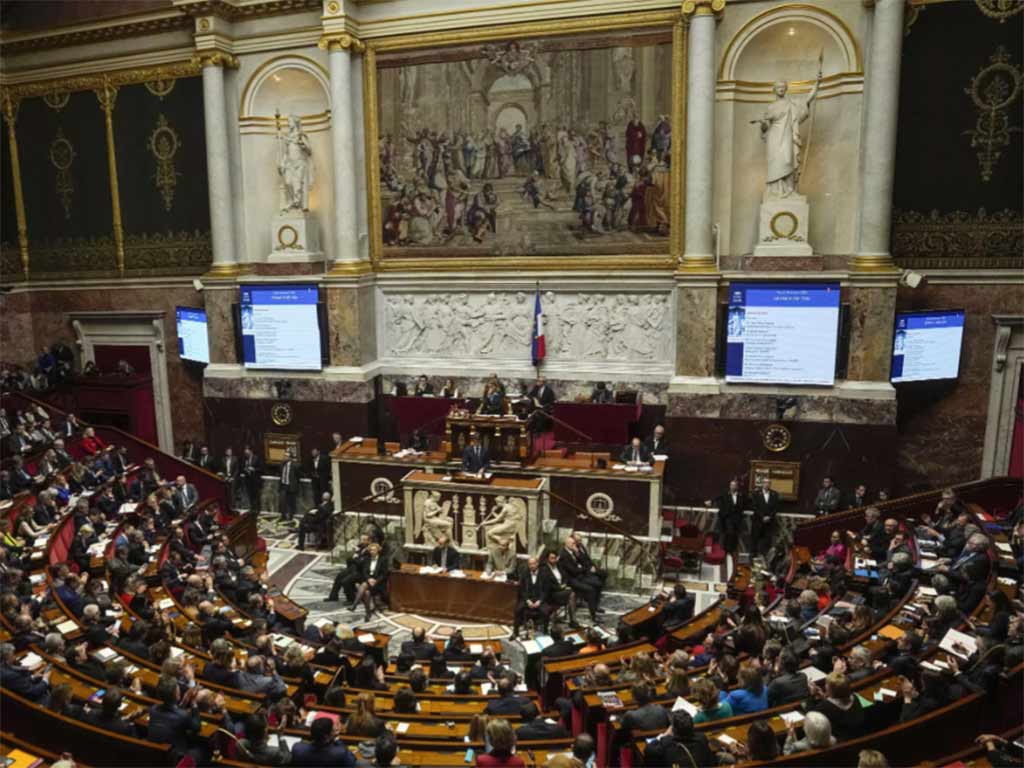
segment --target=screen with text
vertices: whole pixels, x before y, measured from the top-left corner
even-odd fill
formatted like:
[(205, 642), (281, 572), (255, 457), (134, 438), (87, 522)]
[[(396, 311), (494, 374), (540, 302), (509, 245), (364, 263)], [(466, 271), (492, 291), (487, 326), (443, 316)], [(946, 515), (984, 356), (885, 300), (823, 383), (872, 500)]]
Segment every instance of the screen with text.
[(891, 382), (896, 383), (958, 378), (964, 322), (964, 310), (934, 310), (913, 312), (897, 312), (891, 371)]
[(727, 316), (726, 382), (807, 385), (830, 385), (834, 384), (840, 310), (840, 287), (838, 283), (800, 284), (732, 283)]
[(274, 286), (270, 285), (241, 286), (240, 305), (240, 317), (244, 366), (248, 368), (291, 370), (321, 370), (321, 348), (317, 306), (319, 295), (317, 285)]
[(205, 310), (192, 308), (176, 307), (176, 321), (179, 358), (204, 363), (209, 363), (209, 349), (207, 316)]

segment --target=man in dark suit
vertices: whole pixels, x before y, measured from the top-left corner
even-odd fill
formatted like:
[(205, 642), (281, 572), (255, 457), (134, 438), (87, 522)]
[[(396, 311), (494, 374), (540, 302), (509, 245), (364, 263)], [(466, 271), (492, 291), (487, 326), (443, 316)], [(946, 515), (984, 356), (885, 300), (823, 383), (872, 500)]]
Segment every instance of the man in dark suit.
[(662, 706), (651, 701), (654, 693), (652, 686), (644, 680), (633, 684), (631, 691), (636, 708), (627, 712), (622, 718), (621, 722), (623, 735), (630, 737), (634, 732), (643, 731), (648, 731), (667, 728), (670, 722), (668, 711)]
[(560, 658), (574, 655), (577, 649), (576, 645), (572, 642), (565, 639), (563, 630), (560, 625), (556, 624), (550, 628), (549, 635), (554, 642), (541, 652), (542, 657)]
[(347, 603), (352, 603), (355, 597), (356, 586), (360, 577), (363, 562), (367, 557), (367, 549), (370, 542), (369, 534), (360, 534), (359, 541), (352, 556), (348, 560), (347, 566), (336, 575), (330, 592), (326, 600), (332, 602), (339, 600), (339, 592), (344, 589)]
[(665, 430), (664, 426), (659, 424), (655, 426), (652, 436), (645, 441), (645, 446), (651, 454), (667, 455), (668, 451), (668, 446), (665, 434)]
[(303, 551), (305, 543), (306, 535), (324, 530), (334, 511), (334, 507), (329, 490), (320, 495), (320, 504), (315, 508), (305, 513), (300, 523), (298, 535), (298, 550)]
[(218, 466), (215, 456), (211, 452), (207, 444), (203, 444), (200, 448), (199, 455), (196, 462), (199, 467), (211, 472), (217, 472)]
[(771, 489), (771, 480), (765, 476), (762, 480), (760, 489), (755, 490), (751, 497), (751, 505), (753, 510), (751, 554), (766, 554), (772, 545), (775, 532), (775, 518), (778, 513), (780, 504), (778, 493)]
[(431, 659), (437, 653), (435, 645), (426, 638), (425, 628), (418, 627), (413, 630), (411, 639), (403, 642), (400, 648), (400, 653), (404, 655), (409, 655), (420, 661)]
[(87, 709), (81, 717), (81, 720), (95, 727), (125, 736), (136, 736), (134, 725), (120, 716), (119, 712), (123, 697), (119, 688), (115, 686), (106, 689), (102, 696), (100, 709)]
[(867, 495), (867, 489), (865, 484), (861, 483), (856, 486), (853, 493), (848, 498), (846, 504), (846, 509), (851, 509), (865, 507), (869, 503)]
[(18, 665), (15, 658), (15, 649), (13, 644), (3, 642), (0, 646), (0, 686), (33, 702), (43, 704), (49, 693), (49, 685), (47, 679), (41, 674), (36, 674)]
[(299, 484), (299, 472), (292, 452), (289, 448), (286, 458), (282, 464), (279, 476), (279, 509), (281, 520), (291, 522), (295, 518)]
[(651, 453), (638, 437), (634, 437), (629, 445), (624, 448), (620, 457), (622, 463), (635, 465), (642, 464), (648, 464), (651, 460)]
[(539, 376), (536, 380), (535, 384), (529, 391), (528, 396), (535, 410), (530, 420), (530, 429), (535, 432), (543, 432), (551, 429), (551, 420), (548, 416), (553, 410), (556, 399), (555, 392), (546, 383), (545, 377)]
[(695, 608), (696, 597), (688, 592), (684, 584), (678, 582), (674, 585), (672, 594), (668, 601), (662, 606), (661, 618), (663, 627), (676, 626), (692, 618)]
[(232, 446), (225, 447), (223, 459), (219, 468), (219, 473), (224, 479), (226, 483), (228, 500), (229, 505), (233, 510), (237, 483), (240, 475), (240, 460), (234, 455)]
[(560, 570), (564, 575), (569, 586), (578, 598), (586, 603), (590, 612), (593, 623), (597, 623), (598, 604), (602, 585), (596, 574), (586, 570), (578, 554), (575, 539), (571, 535), (565, 539), (562, 549), (559, 554), (558, 565)]
[(823, 479), (822, 486), (815, 498), (815, 514), (820, 516), (830, 514), (839, 510), (842, 494), (840, 489), (834, 485), (831, 477), (825, 476)]
[(704, 502), (706, 507), (717, 506), (718, 512), (716, 527), (722, 538), (722, 546), (728, 552), (737, 555), (739, 550), (739, 539), (742, 529), (744, 509), (747, 505), (747, 498), (740, 489), (738, 481), (734, 479), (730, 481), (728, 490), (715, 500), (708, 500)]
[(316, 717), (310, 726), (310, 741), (298, 742), (292, 746), (292, 764), (299, 766), (337, 766), (341, 768), (356, 765), (355, 757), (345, 744), (338, 742), (336, 728), (340, 730), (340, 725), (336, 726), (335, 722), (326, 717)]
[(426, 396), (430, 396), (434, 395), (434, 387), (429, 381), (426, 375), (421, 374), (418, 378), (414, 387), (413, 396), (419, 397)]
[(705, 768), (718, 765), (718, 761), (709, 749), (706, 735), (694, 731), (693, 720), (689, 713), (679, 710), (671, 714), (671, 733), (664, 734), (648, 745), (645, 751), (643, 766), (684, 766), (688, 768)]
[(796, 654), (788, 648), (784, 648), (780, 654), (777, 662), (780, 674), (768, 686), (767, 693), (768, 707), (774, 707), (784, 704), (803, 700), (809, 697), (808, 681), (806, 676), (798, 671), (800, 662)]
[(186, 478), (182, 475), (177, 475), (175, 482), (175, 504), (178, 516), (186, 514), (199, 499), (198, 493), (194, 485), (186, 482)]
[(451, 545), (450, 541), (446, 535), (443, 535), (438, 538), (437, 543), (431, 554), (431, 563), (433, 566), (440, 567), (446, 572), (459, 569), (460, 553)]
[(156, 690), (156, 697), (161, 703), (154, 705), (150, 708), (147, 738), (153, 742), (170, 744), (176, 760), (189, 751), (193, 737), (198, 736), (201, 726), (199, 710), (194, 705), (189, 712), (177, 706), (179, 695), (177, 682), (170, 678), (161, 678)]
[(515, 608), (514, 623), (511, 638), (514, 639), (518, 637), (520, 629), (527, 620), (532, 620), (539, 626), (545, 626), (547, 622), (546, 605), (548, 601), (548, 582), (539, 569), (539, 560), (535, 557), (531, 557), (527, 562), (527, 569), (519, 574), (518, 591), (518, 600)]
[(485, 448), (481, 445), (476, 435), (471, 435), (469, 439), (469, 444), (463, 452), (462, 461), (462, 467), (464, 472), (478, 474), (487, 470), (490, 466), (490, 462), (488, 453)]
[(254, 452), (250, 446), (246, 446), (243, 451), (241, 476), (246, 489), (251, 511), (259, 512), (261, 504), (260, 493), (262, 482), (262, 472), (263, 468), (261, 459)]
[(19, 455), (13, 456), (13, 466), (10, 476), (10, 484), (14, 494), (29, 489), (33, 486), (33, 479), (30, 473), (25, 469), (23, 458)]
[(497, 690), (498, 698), (489, 701), (483, 713), (489, 716), (518, 715), (526, 704), (530, 703), (530, 699), (522, 696), (515, 695), (515, 687), (514, 678), (510, 676), (502, 676), (497, 683)]
[(550, 723), (539, 717), (540, 713), (536, 704), (531, 701), (522, 708), (520, 714), (522, 723), (515, 731), (516, 741), (529, 740), (554, 739), (565, 738), (569, 735), (563, 727), (556, 722)]
[(314, 499), (319, 499), (325, 491), (329, 491), (331, 484), (331, 463), (329, 455), (321, 452), (319, 448), (314, 447), (311, 451), (309, 470), (309, 476), (311, 480)]
[(212, 539), (214, 535), (215, 521), (209, 506), (191, 517), (187, 525), (188, 541), (193, 550), (200, 553), (208, 546), (212, 545)]

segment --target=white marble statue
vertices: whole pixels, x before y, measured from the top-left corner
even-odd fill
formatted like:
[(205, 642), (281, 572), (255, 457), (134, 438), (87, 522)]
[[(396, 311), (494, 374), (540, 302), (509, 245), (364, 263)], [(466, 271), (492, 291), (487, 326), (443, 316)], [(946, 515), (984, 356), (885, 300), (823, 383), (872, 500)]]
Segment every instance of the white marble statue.
[(432, 491), (425, 499), (422, 504), (421, 529), (425, 543), (434, 546), (442, 535), (452, 539), (454, 522), (449, 513), (451, 502), (446, 502), (442, 506), (440, 492)]
[(499, 548), (505, 539), (510, 538), (513, 550), (517, 552), (516, 539), (525, 547), (527, 543), (526, 534), (526, 523), (527, 511), (526, 506), (522, 499), (514, 498), (507, 499), (503, 496), (498, 496), (495, 500), (495, 505), (492, 511), (492, 515), (481, 524), (486, 529), (486, 540), (488, 549)]
[(308, 135), (302, 131), (301, 118), (297, 115), (292, 114), (287, 116), (287, 130), (284, 134), (278, 133), (278, 168), (280, 187), (280, 209), (282, 213), (290, 211), (308, 211), (310, 191), (314, 180), (312, 149)]
[(811, 106), (818, 94), (822, 75), (819, 61), (819, 70), (810, 95), (806, 101), (798, 101), (787, 97), (788, 87), (786, 81), (777, 81), (772, 85), (776, 99), (756, 122), (760, 125), (761, 138), (765, 143), (767, 163), (766, 198), (787, 198), (795, 192), (800, 175), (803, 143), (800, 133), (800, 124), (809, 117)]

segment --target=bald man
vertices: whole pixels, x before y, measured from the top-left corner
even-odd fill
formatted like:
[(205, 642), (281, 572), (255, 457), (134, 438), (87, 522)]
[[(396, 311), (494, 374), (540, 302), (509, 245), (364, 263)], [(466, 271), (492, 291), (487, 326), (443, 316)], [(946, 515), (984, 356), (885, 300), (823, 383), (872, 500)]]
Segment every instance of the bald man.
[(535, 557), (531, 557), (527, 562), (527, 569), (520, 574), (517, 605), (515, 611), (514, 625), (510, 638), (516, 640), (522, 626), (526, 621), (531, 620), (539, 627), (546, 628), (548, 615), (546, 611), (546, 605), (548, 601), (548, 582), (541, 573), (539, 569), (539, 560)]

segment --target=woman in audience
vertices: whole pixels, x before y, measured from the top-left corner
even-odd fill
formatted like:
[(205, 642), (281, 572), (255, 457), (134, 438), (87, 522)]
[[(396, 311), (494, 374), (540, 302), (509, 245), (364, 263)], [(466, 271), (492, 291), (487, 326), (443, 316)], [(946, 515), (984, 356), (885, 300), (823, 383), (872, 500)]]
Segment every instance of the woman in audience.
[(684, 667), (670, 666), (667, 673), (665, 688), (666, 695), (680, 697), (678, 696), (686, 697), (690, 695), (690, 684), (688, 670)]
[(756, 720), (748, 727), (746, 742), (746, 760), (751, 761), (773, 760), (780, 754), (778, 741), (774, 731), (766, 720)]
[(954, 597), (941, 594), (935, 597), (932, 606), (935, 615), (926, 620), (926, 627), (928, 639), (937, 643), (944, 637), (948, 630), (957, 627), (962, 621), (962, 616)]
[(296, 678), (301, 682), (295, 696), (296, 701), (302, 701), (306, 693), (314, 693), (316, 689), (313, 670), (305, 658), (302, 646), (298, 643), (293, 643), (287, 647), (284, 656), (284, 662), (279, 672), (283, 677)]
[(47, 707), (49, 710), (73, 719), (80, 719), (83, 713), (82, 707), (73, 703), (73, 697), (72, 686), (68, 683), (62, 683), (51, 688), (49, 701)]
[(456, 629), (449, 638), (444, 650), (444, 656), (448, 659), (458, 660), (472, 658), (469, 652), (461, 629)]
[(467, 735), (464, 740), (467, 742), (484, 742), (485, 746), (485, 752), (490, 752), (490, 744), (486, 733), (486, 729), (489, 722), (489, 716), (481, 713), (474, 715), (470, 721)]
[(33, 509), (26, 504), (20, 510), (17, 515), (15, 522), (15, 535), (20, 539), (24, 541), (27, 547), (33, 547), (36, 538), (48, 532), (52, 526), (48, 525), (36, 525), (33, 519)]
[(375, 700), (373, 694), (363, 693), (358, 696), (355, 705), (355, 709), (346, 724), (345, 731), (346, 735), (355, 735), (375, 738), (385, 731), (385, 722), (376, 716), (375, 709)]
[(366, 550), (368, 559), (363, 564), (360, 575), (361, 579), (351, 610), (361, 603), (365, 606), (365, 620), (369, 621), (376, 608), (376, 598), (385, 596), (387, 587), (389, 566), (386, 556), (382, 553), (381, 546), (375, 542), (371, 542)]
[(736, 685), (738, 681), (739, 663), (734, 655), (727, 653), (715, 659), (709, 664), (708, 676), (713, 679), (718, 686), (723, 689), (727, 689)]
[(739, 683), (741, 687), (731, 691), (723, 700), (730, 708), (733, 715), (750, 714), (767, 708), (767, 690), (764, 684), (761, 670), (751, 664), (741, 668), (739, 672)]
[(658, 676), (656, 664), (652, 656), (646, 653), (640, 653), (634, 656), (626, 658), (623, 663), (623, 669), (617, 677), (617, 681), (622, 684), (640, 681), (655, 682)]
[(821, 713), (812, 711), (807, 714), (803, 722), (804, 738), (798, 739), (796, 735), (796, 724), (792, 721), (787, 721), (787, 735), (783, 749), (784, 754), (789, 755), (797, 752), (830, 747), (836, 743), (828, 717)]
[(476, 755), (476, 765), (485, 768), (525, 768), (526, 764), (521, 757), (514, 754), (514, 750), (516, 741), (514, 732), (508, 721), (503, 719), (496, 719), (487, 724), (486, 733), (491, 746), (490, 752)]
[(805, 589), (800, 594), (798, 598), (798, 602), (801, 608), (800, 619), (802, 623), (806, 623), (814, 619), (819, 614), (818, 603), (818, 595), (813, 589)]
[(353, 672), (353, 680), (352, 687), (363, 689), (384, 691), (388, 690), (388, 686), (384, 681), (383, 667), (376, 664), (372, 656), (368, 655), (363, 657), (360, 663)]
[(26, 547), (26, 543), (24, 539), (16, 537), (12, 532), (12, 526), (9, 518), (4, 517), (0, 519), (0, 545), (15, 556), (20, 556)]
[(808, 709), (822, 713), (829, 719), (833, 733), (838, 740), (844, 741), (862, 736), (865, 731), (865, 715), (860, 702), (852, 693), (849, 681), (845, 675), (839, 672), (833, 672), (826, 677), (824, 692), (818, 685), (812, 686), (812, 695), (818, 700), (809, 705)]
[(578, 651), (578, 655), (585, 655), (603, 652), (605, 648), (605, 642), (602, 635), (594, 628), (590, 628), (586, 630), (585, 636), (586, 644)]
[(735, 648), (737, 653), (745, 652), (751, 656), (759, 656), (767, 639), (767, 631), (760, 612), (756, 607), (749, 607), (744, 611), (742, 620), (736, 634)]
[(819, 555), (814, 566), (816, 571), (820, 571), (845, 564), (847, 553), (847, 547), (839, 530), (833, 530), (830, 536), (830, 542), (828, 547), (822, 552)]
[(851, 636), (859, 635), (871, 627), (874, 623), (874, 616), (870, 607), (864, 603), (855, 608), (852, 619), (848, 625), (847, 628)]
[(395, 692), (392, 709), (393, 714), (416, 714), (419, 709), (415, 694), (410, 687), (404, 686)]
[(693, 696), (698, 700), (700, 710), (693, 720), (695, 725), (725, 718), (732, 717), (733, 713), (729, 703), (719, 700), (719, 690), (712, 681), (705, 677), (694, 682), (691, 687)]

